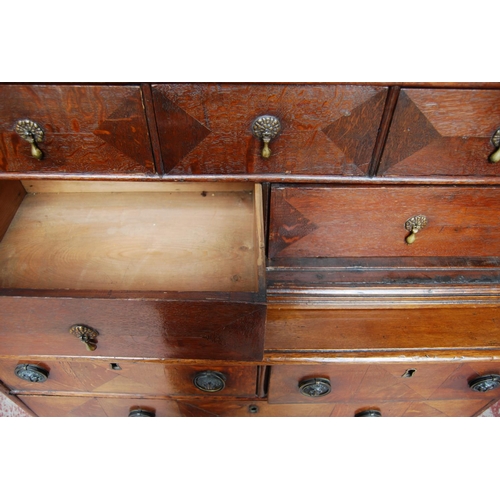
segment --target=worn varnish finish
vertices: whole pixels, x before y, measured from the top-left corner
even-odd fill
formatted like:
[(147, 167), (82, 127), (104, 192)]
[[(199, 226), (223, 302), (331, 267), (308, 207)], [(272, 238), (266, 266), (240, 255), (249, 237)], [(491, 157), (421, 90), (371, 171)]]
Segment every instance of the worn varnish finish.
[[(167, 174), (240, 174), (255, 173), (364, 175), (368, 170), (384, 107), (387, 89), (383, 87), (330, 85), (295, 85), (265, 84), (257, 85), (235, 84), (164, 84), (152, 86), (152, 91), (164, 169)], [(252, 135), (251, 126), (253, 121), (261, 115), (274, 115), (281, 121), (282, 133), (270, 143), (271, 157), (266, 159), (261, 156), (263, 143)]]
[(265, 347), (266, 351), (334, 351), (338, 352), (416, 349), (450, 349), (454, 350), (496, 348), (500, 347), (500, 310), (496, 307), (459, 306), (421, 308), (417, 307), (403, 308), (382, 307), (366, 309), (299, 309), (288, 309), (284, 307), (270, 307), (267, 314)]
[[(498, 127), (500, 84), (416, 84), (258, 84), (0, 85), (0, 264), (0, 377), (4, 391), (21, 400), (39, 416), (128, 416), (131, 410), (143, 409), (161, 416), (294, 416), (351, 417), (364, 410), (379, 410), (383, 416), (474, 416), (500, 398), (499, 388), (485, 393), (472, 392), (467, 385), (476, 376), (500, 372), (500, 265), (498, 166), (486, 162), (493, 149), (490, 138)], [(40, 162), (30, 157), (29, 145), (13, 132), (14, 122), (23, 117), (38, 121), (47, 134), (40, 146), (46, 157)], [(252, 120), (267, 113), (279, 117), (283, 132), (270, 142), (271, 158), (262, 158), (262, 142), (252, 135)], [(192, 384), (195, 374), (210, 369), (226, 376), (226, 388), (216, 394), (203, 393)], [(315, 377), (329, 378), (333, 391), (325, 398), (311, 399), (299, 394), (298, 382)], [(18, 363), (33, 363), (49, 371), (49, 379), (40, 385), (18, 379), (13, 372)], [(84, 324), (99, 330), (95, 352), (68, 332), (73, 324)], [(415, 215), (427, 215), (429, 223), (410, 246), (405, 221)]]
[(47, 417), (127, 417), (131, 411), (141, 409), (152, 412), (158, 417), (178, 417), (182, 416), (176, 401), (157, 399), (127, 398), (101, 398), (61, 396), (30, 396), (24, 395), (19, 398), (40, 416)]
[(215, 301), (174, 301), (154, 299), (126, 299), (15, 297), (2, 296), (0, 300), (2, 319), (0, 326), (0, 355), (11, 355), (27, 356), (33, 355), (89, 356), (84, 344), (68, 332), (73, 324), (85, 324), (97, 330), (100, 334), (97, 338), (97, 355), (106, 356), (237, 360), (260, 360), (262, 355), (266, 306), (262, 304), (238, 303)]
[[(47, 174), (59, 172), (80, 172), (89, 174), (101, 172), (154, 174), (155, 169), (140, 86), (47, 85), (0, 85), (0, 172), (25, 172), (38, 171)], [(17, 120), (29, 119), (37, 123), (44, 130), (44, 140), (38, 145), (45, 155), (41, 161), (32, 158), (29, 143), (19, 137), (15, 131)]]
[[(257, 366), (208, 365), (181, 365), (156, 362), (144, 363), (145, 362), (111, 359), (106, 360), (96, 359), (86, 361), (66, 360), (55, 358), (36, 361), (24, 358), (0, 360), (0, 379), (17, 393), (44, 392), (48, 393), (61, 392), (91, 392), (105, 394), (109, 393), (160, 396), (224, 396), (255, 397)], [(224, 390), (213, 394), (205, 393), (196, 387), (192, 381), (197, 374), (206, 371), (217, 371), (226, 377)], [(35, 383), (21, 379), (14, 374), (15, 366), (26, 363), (38, 366), (50, 372), (48, 378), (44, 383)]]
[(500, 90), (450, 89), (403, 89), (400, 94), (385, 148), (379, 168), (379, 174), (389, 176), (499, 176), (499, 164), (488, 163), (488, 157), (495, 149), (491, 142), (491, 138), (500, 125)]
[[(469, 257), (498, 257), (500, 253), (500, 229), (497, 216), (500, 209), (500, 198), (495, 188), (453, 187), (413, 187), (307, 187), (303, 188), (287, 187), (274, 187), (271, 202), (271, 220), (269, 257), (425, 257), (442, 257), (446, 256)], [(404, 227), (407, 219), (417, 215), (425, 215), (428, 220), (427, 226), (417, 234), (415, 243), (408, 245), (405, 238), (411, 233)]]
[[(424, 402), (430, 400), (484, 400), (485, 404), (495, 398), (500, 397), (500, 388), (482, 393), (470, 390), (468, 382), (481, 375), (500, 374), (500, 362), (482, 363), (443, 363), (437, 364), (408, 361), (395, 364), (386, 363), (375, 364), (336, 364), (292, 366), (272, 366), (269, 390), (269, 403), (322, 404), (336, 402), (352, 402), (376, 404), (381, 401), (415, 401)], [(318, 377), (329, 379), (331, 386), (331, 393), (318, 397), (311, 397), (301, 394), (298, 387), (300, 382)]]

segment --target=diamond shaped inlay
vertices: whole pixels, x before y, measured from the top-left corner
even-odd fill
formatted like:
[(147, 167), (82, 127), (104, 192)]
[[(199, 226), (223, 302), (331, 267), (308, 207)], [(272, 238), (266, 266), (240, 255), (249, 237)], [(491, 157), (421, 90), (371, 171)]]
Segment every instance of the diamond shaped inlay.
[(379, 174), (381, 174), (430, 144), (435, 141), (441, 139), (441, 136), (431, 123), (403, 90), (400, 94), (392, 122), (390, 131), (379, 168)]
[(145, 158), (151, 157), (150, 147), (150, 143), (146, 128), (144, 112), (138, 99), (134, 99), (130, 98), (125, 100), (119, 108), (118, 108), (102, 122), (98, 126), (94, 133), (98, 137), (119, 151), (135, 161), (138, 165), (143, 165)]

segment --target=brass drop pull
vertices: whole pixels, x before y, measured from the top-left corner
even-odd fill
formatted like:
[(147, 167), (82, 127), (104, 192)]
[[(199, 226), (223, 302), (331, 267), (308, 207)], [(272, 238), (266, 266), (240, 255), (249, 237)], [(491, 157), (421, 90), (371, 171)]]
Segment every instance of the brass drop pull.
[(405, 222), (405, 229), (411, 233), (406, 237), (406, 244), (410, 244), (414, 243), (416, 238), (416, 234), (426, 226), (428, 221), (426, 216), (422, 215), (419, 215), (412, 217)]
[(493, 136), (491, 141), (493, 145), (497, 148), (495, 152), (492, 153), (489, 157), (489, 162), (492, 163), (496, 163), (500, 162), (500, 129), (498, 129)]
[(40, 160), (43, 158), (43, 152), (38, 148), (37, 143), (43, 142), (44, 137), (44, 133), (40, 126), (36, 123), (30, 120), (21, 120), (16, 123), (15, 130), (20, 137), (25, 140), (31, 144), (31, 154), (35, 159)]
[(92, 351), (96, 350), (97, 346), (97, 341), (95, 340), (99, 333), (98, 331), (92, 328), (85, 325), (77, 324), (70, 327), (69, 332), (76, 337), (86, 345), (87, 350)]
[(279, 119), (270, 115), (264, 115), (255, 119), (252, 125), (252, 129), (253, 135), (264, 142), (264, 146), (262, 152), (262, 157), (269, 158), (271, 154), (271, 151), (269, 147), (269, 142), (279, 134), (281, 130), (281, 125)]

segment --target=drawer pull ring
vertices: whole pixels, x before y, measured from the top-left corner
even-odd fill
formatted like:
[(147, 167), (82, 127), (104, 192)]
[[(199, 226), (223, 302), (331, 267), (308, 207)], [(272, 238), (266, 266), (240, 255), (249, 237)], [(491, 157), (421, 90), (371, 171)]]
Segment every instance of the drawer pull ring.
[(69, 332), (76, 337), (86, 345), (87, 350), (92, 351), (96, 350), (97, 346), (97, 341), (95, 340), (99, 333), (98, 331), (92, 328), (81, 324), (77, 324), (70, 327)]
[(382, 415), (380, 411), (378, 410), (373, 409), (369, 409), (369, 410), (362, 411), (355, 414), (354, 416), (357, 417), (381, 417)]
[(331, 392), (331, 384), (329, 380), (324, 378), (316, 378), (303, 381), (299, 383), (299, 387), (300, 393), (306, 396), (311, 397), (320, 397), (325, 396)]
[(495, 389), (500, 386), (500, 376), (495, 374), (492, 374), (483, 376), (474, 379), (469, 382), (469, 387), (473, 390), (479, 392), (486, 392)]
[(426, 216), (422, 215), (418, 215), (412, 217), (405, 222), (405, 229), (411, 233), (406, 238), (406, 244), (410, 244), (414, 243), (416, 238), (416, 234), (426, 226), (428, 221)]
[(20, 137), (25, 140), (31, 144), (31, 154), (35, 159), (40, 160), (43, 158), (43, 152), (38, 148), (37, 143), (43, 142), (44, 137), (44, 133), (40, 126), (36, 123), (30, 120), (21, 120), (16, 123), (15, 130)]
[(498, 129), (495, 133), (492, 138), (492, 142), (495, 147), (497, 148), (495, 152), (492, 153), (489, 157), (489, 162), (492, 163), (496, 163), (500, 162), (500, 129)]
[(155, 417), (155, 414), (152, 412), (147, 410), (141, 409), (138, 409), (130, 411), (128, 417)]
[(193, 380), (193, 382), (196, 388), (204, 392), (210, 392), (210, 393), (222, 391), (225, 387), (226, 379), (225, 375), (219, 372), (213, 371), (205, 371), (196, 374)]
[(252, 129), (253, 135), (264, 142), (264, 146), (262, 152), (262, 157), (269, 158), (271, 154), (271, 151), (269, 147), (269, 142), (279, 134), (281, 130), (281, 125), (279, 119), (270, 115), (264, 115), (255, 119), (252, 125)]
[(36, 365), (28, 364), (20, 364), (16, 366), (16, 367), (14, 372), (16, 376), (28, 382), (41, 383), (46, 381), (49, 375), (48, 371)]

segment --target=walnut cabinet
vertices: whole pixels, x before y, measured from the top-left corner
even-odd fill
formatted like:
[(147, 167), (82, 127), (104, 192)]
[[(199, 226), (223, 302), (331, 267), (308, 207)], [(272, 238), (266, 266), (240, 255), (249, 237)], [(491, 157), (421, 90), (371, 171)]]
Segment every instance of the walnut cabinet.
[(143, 84), (0, 84), (0, 380), (7, 391), (39, 416), (345, 416), (477, 416), (500, 397), (500, 84), (365, 83), (361, 84)]

